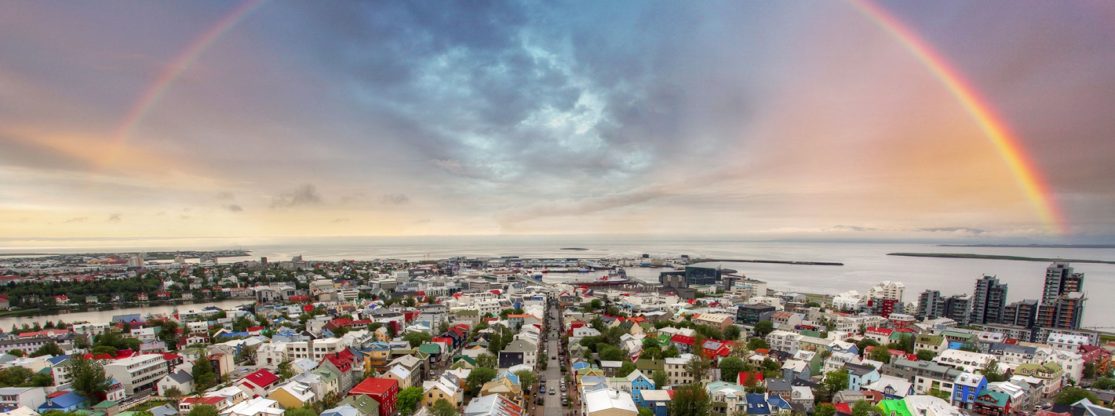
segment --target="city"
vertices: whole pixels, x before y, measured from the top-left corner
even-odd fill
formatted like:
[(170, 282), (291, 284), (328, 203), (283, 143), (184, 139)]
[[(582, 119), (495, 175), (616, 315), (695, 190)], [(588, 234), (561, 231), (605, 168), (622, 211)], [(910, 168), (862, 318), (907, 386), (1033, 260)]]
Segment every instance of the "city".
[[(65, 314), (45, 315), (0, 334), (0, 410), (17, 415), (43, 414), (201, 416), (330, 415), (345, 416), (438, 415), (637, 415), (848, 414), (923, 415), (1104, 414), (1115, 396), (1114, 335), (1080, 326), (1085, 307), (1085, 275), (1064, 262), (1047, 265), (1040, 297), (1007, 303), (1007, 286), (991, 275), (975, 279), (971, 292), (948, 296), (931, 289), (907, 300), (904, 283), (884, 280), (861, 293), (814, 294), (783, 291), (733, 270), (686, 263), (689, 258), (452, 258), (440, 260), (315, 261), (261, 259), (223, 263), (212, 253), (200, 252), (188, 264), (183, 256), (85, 254), (64, 262), (48, 257), (8, 258), (0, 309), (44, 314), (47, 310), (110, 303), (211, 300), (232, 301), (234, 306), (175, 305), (170, 313), (125, 313), (107, 308), (105, 321), (63, 322)], [(659, 284), (615, 278), (639, 267), (659, 272)], [(108, 288), (110, 296), (85, 287), (89, 282)]]

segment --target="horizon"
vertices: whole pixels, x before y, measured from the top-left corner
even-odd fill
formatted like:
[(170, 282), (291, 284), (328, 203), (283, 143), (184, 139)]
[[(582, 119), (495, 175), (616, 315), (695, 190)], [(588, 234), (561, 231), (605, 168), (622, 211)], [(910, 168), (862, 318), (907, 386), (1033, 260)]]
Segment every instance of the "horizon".
[(1086, 244), (1115, 242), (1114, 96), (1115, 34), (1105, 16), (1115, 15), (1113, 3), (959, 2), (919, 3), (863, 0), (818, 4), (620, 2), (601, 4), (500, 2), (471, 5), (427, 3), (313, 4), (247, 1), (95, 4), (44, 1), (0, 5), (0, 243), (193, 239), (344, 238), (629, 235), (647, 238), (746, 236), (763, 240), (1024, 242)]

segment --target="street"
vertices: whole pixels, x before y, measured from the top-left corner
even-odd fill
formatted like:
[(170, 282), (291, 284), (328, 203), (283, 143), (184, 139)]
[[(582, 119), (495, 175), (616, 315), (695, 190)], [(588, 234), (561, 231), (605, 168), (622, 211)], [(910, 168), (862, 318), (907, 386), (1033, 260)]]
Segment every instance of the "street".
[[(555, 305), (551, 305), (548, 310), (549, 320), (549, 330), (548, 339), (545, 350), (545, 355), (542, 359), (550, 360), (545, 371), (546, 389), (547, 390), (542, 415), (563, 415), (563, 407), (561, 403), (560, 386), (561, 375), (560, 371), (561, 363), (553, 358), (558, 356), (560, 335), (558, 324), (558, 307)], [(540, 414), (536, 407), (535, 415)], [(554, 394), (550, 394), (551, 390)]]

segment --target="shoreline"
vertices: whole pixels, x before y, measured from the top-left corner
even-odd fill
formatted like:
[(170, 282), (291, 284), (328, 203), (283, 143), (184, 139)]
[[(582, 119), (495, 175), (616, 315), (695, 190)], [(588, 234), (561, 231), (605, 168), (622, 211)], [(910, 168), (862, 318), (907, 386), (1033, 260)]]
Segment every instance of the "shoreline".
[(1105, 260), (1078, 259), (1060, 258), (1034, 257), (1004, 255), (984, 254), (962, 253), (923, 253), (901, 252), (896, 252), (886, 254), (890, 256), (937, 258), (969, 259), (992, 260), (1022, 261), (1033, 262), (1056, 262), (1079, 263), (1104, 264), (1111, 264), (1115, 265), (1115, 261)]

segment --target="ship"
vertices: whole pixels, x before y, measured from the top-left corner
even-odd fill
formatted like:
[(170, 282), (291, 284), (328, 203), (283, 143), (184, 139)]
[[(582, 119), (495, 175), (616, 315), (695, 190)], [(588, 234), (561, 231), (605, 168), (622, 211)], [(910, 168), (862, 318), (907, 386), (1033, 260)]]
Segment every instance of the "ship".
[(562, 282), (573, 285), (591, 287), (594, 286), (604, 286), (623, 285), (631, 283), (632, 281), (621, 267), (617, 269), (604, 276), (588, 279), (576, 279), (566, 282)]

